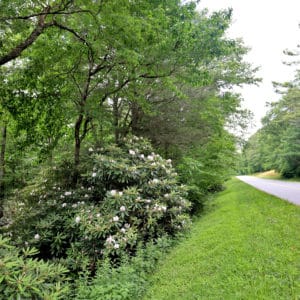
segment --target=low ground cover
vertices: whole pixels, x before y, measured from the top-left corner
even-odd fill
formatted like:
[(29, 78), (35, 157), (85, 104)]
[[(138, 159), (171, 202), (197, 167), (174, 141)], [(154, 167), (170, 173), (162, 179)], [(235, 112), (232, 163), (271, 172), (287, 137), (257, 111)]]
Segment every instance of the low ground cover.
[(195, 222), (190, 236), (176, 247), (166, 259), (161, 263), (159, 268), (151, 279), (151, 286), (144, 299), (252, 299), (300, 299), (300, 240), (299, 236), (300, 218), (300, 208), (282, 200), (259, 191), (233, 178), (227, 185), (227, 189), (218, 195), (206, 209), (206, 214)]

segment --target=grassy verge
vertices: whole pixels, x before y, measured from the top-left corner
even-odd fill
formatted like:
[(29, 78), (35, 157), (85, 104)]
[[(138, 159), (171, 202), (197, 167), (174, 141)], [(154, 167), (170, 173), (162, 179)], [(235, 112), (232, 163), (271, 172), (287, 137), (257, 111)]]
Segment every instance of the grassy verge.
[(176, 247), (160, 266), (151, 279), (151, 287), (144, 298), (157, 300), (170, 299), (186, 300), (195, 299), (300, 299), (300, 238), (299, 234), (300, 222), (300, 208), (274, 197), (261, 192), (233, 178), (227, 185), (227, 190), (219, 194), (208, 208), (206, 214), (195, 222), (190, 236)]
[(291, 181), (300, 182), (300, 178), (299, 177), (287, 179), (287, 178), (282, 177), (280, 173), (278, 173), (274, 170), (272, 170), (268, 171), (259, 173), (255, 173), (254, 176), (261, 178), (267, 179), (282, 180), (287, 181)]

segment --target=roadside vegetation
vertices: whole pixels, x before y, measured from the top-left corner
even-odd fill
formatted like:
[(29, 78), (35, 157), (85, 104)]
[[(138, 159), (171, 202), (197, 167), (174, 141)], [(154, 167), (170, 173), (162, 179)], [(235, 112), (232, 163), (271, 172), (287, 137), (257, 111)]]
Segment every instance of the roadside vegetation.
[(244, 145), (241, 160), (240, 172), (244, 174), (251, 174), (259, 172), (264, 172), (273, 170), (277, 173), (267, 173), (266, 176), (277, 176), (278, 172), (284, 178), (300, 178), (300, 103), (299, 76), (296, 76), (294, 81), (285, 85), (282, 92), (282, 96), (280, 100), (269, 105), (269, 110), (267, 114), (262, 120), (263, 127), (250, 137), (246, 144)]
[(288, 178), (283, 177), (282, 175), (274, 170), (270, 170), (270, 171), (261, 172), (253, 174), (255, 176), (261, 178), (268, 179), (281, 180), (296, 181), (300, 181), (300, 177), (296, 177)]
[[(256, 68), (244, 60), (248, 50), (240, 39), (229, 38), (226, 33), (232, 21), (232, 11), (227, 9), (211, 13), (197, 10), (198, 1), (122, 0), (96, 1), (76, 0), (42, 0), (38, 1), (2, 0), (0, 6), (0, 299), (108, 299), (125, 300), (140, 299), (145, 287), (147, 275), (154, 270), (158, 260), (182, 233), (190, 227), (192, 216), (202, 210), (206, 196), (224, 190), (224, 182), (235, 173), (238, 160), (237, 145), (244, 135), (251, 113), (243, 109), (241, 95), (234, 92), (234, 87), (257, 83)], [(282, 133), (287, 146), (300, 133), (293, 127)], [(295, 151), (290, 147), (288, 153)]]
[(300, 241), (299, 237), (300, 215), (300, 208), (287, 202), (259, 191), (237, 180), (233, 179), (227, 183), (227, 189), (219, 194), (212, 202), (207, 205), (204, 216), (195, 221), (190, 236), (180, 244), (173, 249), (171, 253), (160, 262), (159, 267), (151, 279), (151, 286), (144, 299), (183, 299), (187, 300), (194, 299), (298, 299), (300, 295)]
[(206, 10), (196, 11), (197, 1), (151, 1), (147, 0), (73, 1), (60, 0), (40, 1), (2, 0), (0, 4), (0, 252), (0, 299), (139, 299), (147, 274), (155, 268), (155, 262), (190, 224), (190, 215), (200, 210), (206, 194), (222, 190), (224, 181), (234, 172), (237, 139), (227, 128), (244, 128), (248, 121), (249, 112), (241, 108), (241, 97), (233, 92), (232, 86), (256, 83), (255, 68), (244, 60), (247, 49), (240, 40), (225, 37), (233, 16), (230, 9), (209, 14)]

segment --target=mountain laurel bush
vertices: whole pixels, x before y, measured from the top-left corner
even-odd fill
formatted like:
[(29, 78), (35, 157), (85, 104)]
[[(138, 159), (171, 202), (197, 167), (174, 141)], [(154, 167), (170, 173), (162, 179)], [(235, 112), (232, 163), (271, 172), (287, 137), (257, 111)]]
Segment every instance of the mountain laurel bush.
[(139, 242), (145, 243), (165, 235), (173, 235), (188, 226), (189, 218), (187, 214), (190, 204), (186, 199), (186, 187), (178, 183), (177, 175), (173, 168), (170, 160), (166, 160), (154, 152), (149, 142), (142, 138), (132, 137), (123, 141), (123, 146), (110, 145), (100, 149), (89, 149), (89, 153), (81, 167), (81, 175), (75, 187), (64, 183), (68, 180), (57, 180), (57, 173), (64, 172), (64, 167), (57, 167), (45, 178), (40, 178), (39, 183), (21, 191), (15, 197), (16, 204), (12, 212), (12, 223), (5, 229), (17, 246), (35, 246), (39, 251), (39, 256), (43, 258), (56, 258), (64, 262), (70, 270), (76, 271), (86, 269), (94, 272), (98, 260), (107, 257), (113, 261), (125, 253), (134, 253)]

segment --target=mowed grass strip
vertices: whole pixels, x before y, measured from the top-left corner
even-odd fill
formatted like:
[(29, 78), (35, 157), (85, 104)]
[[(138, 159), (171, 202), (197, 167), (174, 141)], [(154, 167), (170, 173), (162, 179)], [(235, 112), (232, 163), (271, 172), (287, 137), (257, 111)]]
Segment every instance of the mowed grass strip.
[(194, 222), (191, 234), (176, 247), (172, 251), (160, 265), (157, 271), (150, 280), (151, 286), (144, 298), (157, 300), (170, 299), (188, 300), (193, 299), (300, 299), (300, 208), (287, 202), (254, 189), (238, 180), (234, 179), (227, 183), (227, 189), (216, 197), (208, 208), (205, 215)]

